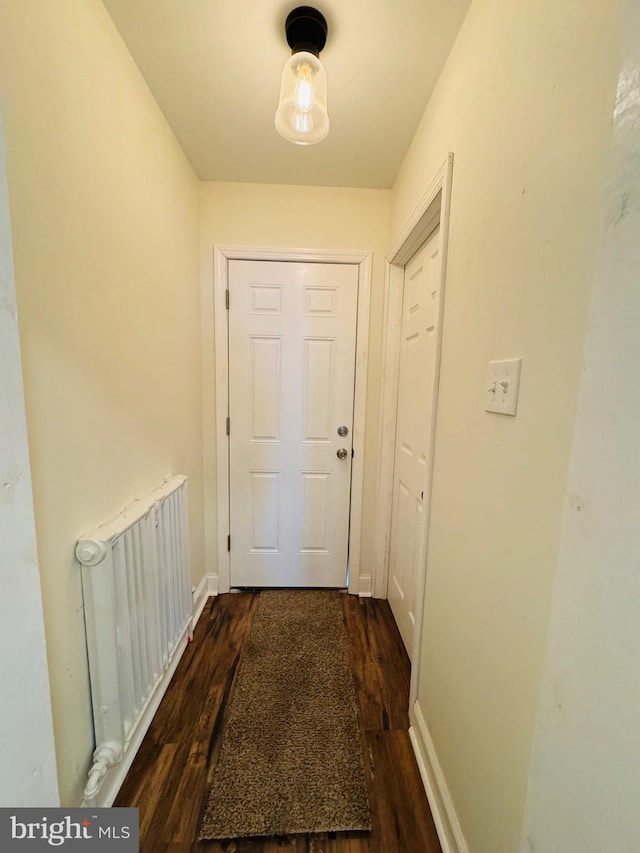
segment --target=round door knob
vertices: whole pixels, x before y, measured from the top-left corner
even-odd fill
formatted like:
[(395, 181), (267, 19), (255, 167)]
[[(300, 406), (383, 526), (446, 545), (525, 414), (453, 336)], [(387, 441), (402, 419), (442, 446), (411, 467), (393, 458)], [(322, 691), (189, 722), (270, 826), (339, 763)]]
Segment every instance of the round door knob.
[(348, 454), (348, 450), (344, 448), (340, 448), (337, 452), (337, 457), (342, 460), (346, 459)]

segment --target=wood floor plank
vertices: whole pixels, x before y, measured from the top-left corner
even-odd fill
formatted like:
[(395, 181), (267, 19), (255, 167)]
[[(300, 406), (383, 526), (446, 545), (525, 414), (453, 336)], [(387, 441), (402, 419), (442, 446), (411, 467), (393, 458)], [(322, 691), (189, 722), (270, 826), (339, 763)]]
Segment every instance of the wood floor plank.
[(379, 668), (373, 657), (366, 629), (366, 621), (363, 617), (365, 610), (361, 603), (365, 600), (354, 596), (344, 595), (342, 599), (344, 616), (350, 645), (350, 653), (356, 693), (362, 725), (365, 730), (377, 730), (383, 728), (385, 723), (385, 710), (380, 700), (381, 688)]
[[(135, 804), (139, 809), (139, 831), (141, 839), (151, 831), (159, 806), (165, 795), (165, 788), (173, 777), (174, 759), (177, 748), (174, 743), (158, 746), (155, 760), (146, 765), (145, 773), (139, 777), (136, 792), (128, 799), (127, 790), (124, 785), (114, 805), (119, 806), (122, 800), (128, 804)], [(130, 772), (127, 777), (134, 775)]]
[[(376, 662), (380, 676), (381, 702), (384, 709), (384, 721), (383, 730), (408, 730), (409, 725), (408, 710), (408, 701), (410, 677), (410, 663), (394, 621), (387, 601), (377, 601), (373, 599), (365, 599), (365, 613), (364, 620), (372, 656)], [(403, 697), (402, 704), (397, 701), (398, 695)]]
[[(188, 646), (171, 685), (150, 728), (150, 735), (159, 742), (175, 742), (181, 739), (185, 731), (191, 729), (195, 720), (203, 713), (213, 714), (201, 692), (204, 687), (209, 696), (222, 689), (223, 696), (250, 626), (255, 601), (252, 595), (221, 596), (204, 612), (196, 627), (192, 644)], [(203, 647), (214, 649), (225, 649), (225, 655), (202, 654)], [(228, 601), (230, 597), (238, 600)], [(189, 700), (197, 696), (195, 701)]]
[(409, 729), (408, 704), (410, 673), (410, 664), (387, 602), (374, 599), (344, 596), (343, 605), (350, 640), (354, 678), (361, 708), (364, 729), (371, 730)]
[(424, 853), (441, 853), (441, 849), (412, 748), (408, 732), (400, 731), (367, 732), (367, 739), (374, 769), (374, 799), (372, 806), (375, 824), (374, 830), (379, 832), (380, 842), (383, 850), (418, 850)]
[(309, 853), (371, 853), (372, 850), (377, 849), (372, 846), (372, 841), (370, 833), (332, 833), (319, 836), (311, 836), (309, 842)]
[[(139, 749), (131, 769), (128, 773), (119, 792), (115, 805), (119, 805), (121, 800), (125, 802), (137, 801), (142, 797), (149, 782), (155, 778), (159, 782), (167, 771), (167, 755), (161, 757), (162, 747), (147, 733)], [(136, 771), (132, 772), (135, 766)]]
[(250, 592), (218, 596), (207, 604), (172, 681), (114, 805), (140, 808), (140, 853), (360, 853), (442, 853), (408, 736), (409, 662), (387, 602), (342, 595), (358, 704), (360, 732), (373, 822), (373, 831), (198, 842), (198, 827), (219, 752), (226, 708), (233, 693), (237, 668), (260, 593)]
[(221, 841), (210, 841), (194, 843), (191, 848), (191, 853), (309, 853), (310, 849), (308, 837), (304, 835), (269, 838), (236, 839)]

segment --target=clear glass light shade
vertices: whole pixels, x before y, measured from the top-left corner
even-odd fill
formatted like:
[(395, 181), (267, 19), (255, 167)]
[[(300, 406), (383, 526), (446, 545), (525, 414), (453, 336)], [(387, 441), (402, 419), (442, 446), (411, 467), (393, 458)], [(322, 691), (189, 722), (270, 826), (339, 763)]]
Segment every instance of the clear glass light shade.
[(318, 58), (306, 51), (301, 51), (292, 55), (286, 64), (283, 72), (279, 104), (275, 117), (275, 125), (278, 132), (283, 138), (301, 145), (307, 145), (319, 142), (327, 136), (329, 129), (329, 119), (327, 111), (327, 85), (325, 71)]

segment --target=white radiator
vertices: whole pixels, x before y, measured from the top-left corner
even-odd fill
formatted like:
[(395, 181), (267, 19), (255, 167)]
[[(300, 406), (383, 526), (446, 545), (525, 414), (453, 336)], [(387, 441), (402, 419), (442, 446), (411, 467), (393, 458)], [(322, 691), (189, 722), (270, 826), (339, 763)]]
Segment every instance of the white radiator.
[(192, 609), (189, 561), (186, 476), (174, 476), (144, 498), (137, 501), (114, 518), (79, 539), (76, 546), (76, 557), (82, 565), (82, 579), (96, 746), (83, 801), (84, 806), (111, 806), (192, 633)]

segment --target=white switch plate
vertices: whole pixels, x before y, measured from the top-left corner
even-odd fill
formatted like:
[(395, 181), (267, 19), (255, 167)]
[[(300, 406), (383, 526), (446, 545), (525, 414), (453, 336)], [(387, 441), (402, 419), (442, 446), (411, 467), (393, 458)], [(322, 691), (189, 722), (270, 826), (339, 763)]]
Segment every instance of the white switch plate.
[(491, 361), (488, 368), (485, 396), (485, 411), (515, 416), (516, 414), (520, 380), (522, 358), (516, 359)]

